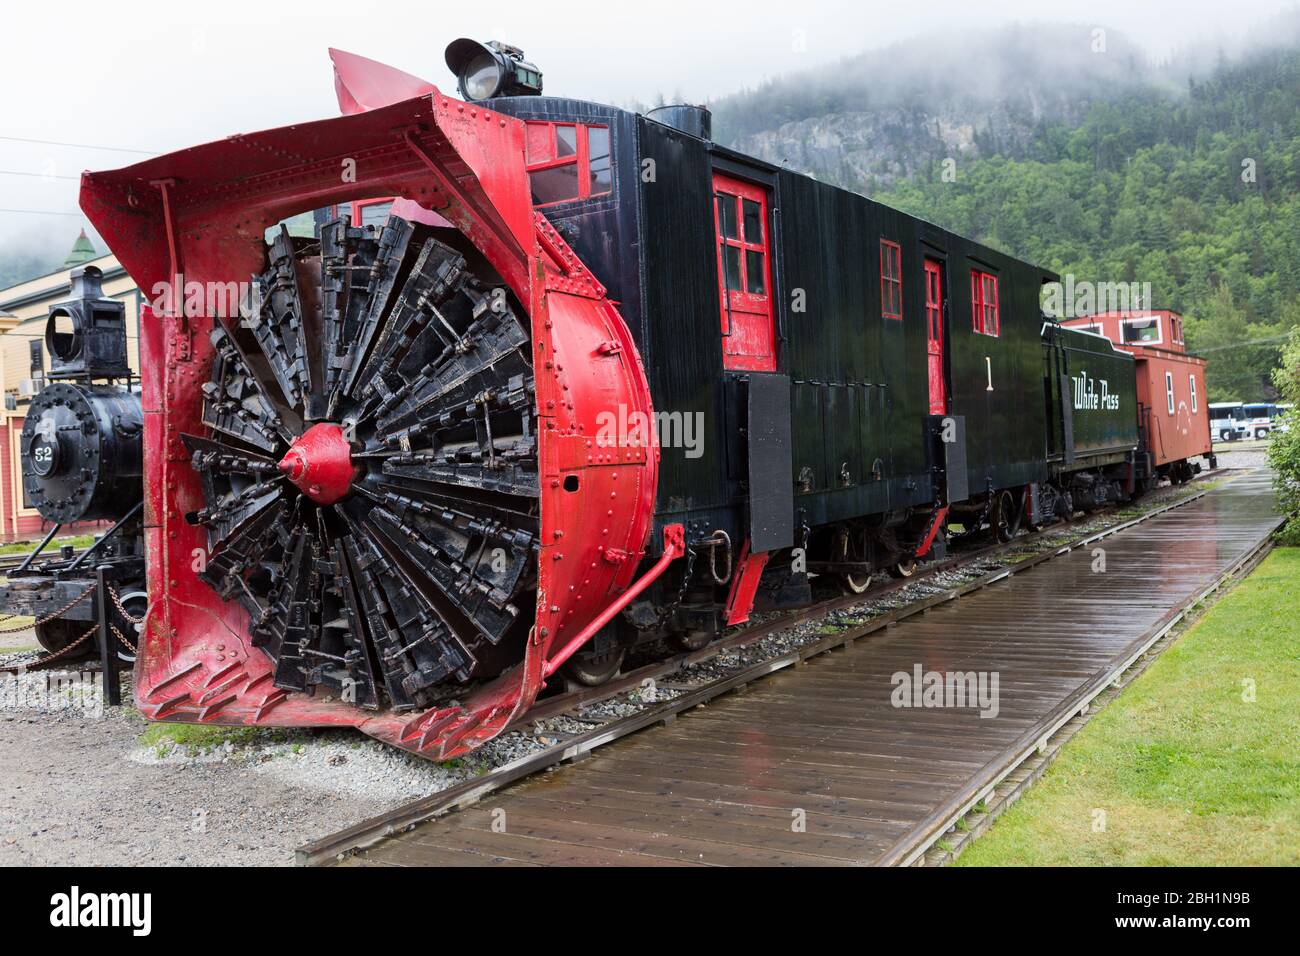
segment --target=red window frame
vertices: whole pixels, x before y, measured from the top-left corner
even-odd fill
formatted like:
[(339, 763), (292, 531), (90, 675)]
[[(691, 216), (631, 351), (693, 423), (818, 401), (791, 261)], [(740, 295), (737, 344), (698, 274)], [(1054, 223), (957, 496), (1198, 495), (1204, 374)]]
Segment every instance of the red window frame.
[(998, 276), (987, 272), (971, 269), (972, 329), (977, 333), (996, 337), (1000, 335)]
[[(541, 203), (533, 202), (536, 209), (585, 200), (609, 194), (612, 190), (612, 162), (613, 140), (609, 127), (604, 124), (587, 124), (568, 122), (534, 121), (526, 121), (526, 168), (530, 176), (536, 172), (572, 165), (576, 167), (578, 195)], [(609, 157), (610, 187), (593, 192), (590, 165), (590, 132), (593, 128), (606, 131), (609, 147)], [(574, 129), (575, 149), (573, 154), (561, 156), (559, 152), (558, 131), (561, 127)]]
[(879, 266), (882, 310), (882, 317), (886, 319), (902, 320), (902, 310), (901, 246), (892, 240), (881, 239), (880, 244), (880, 262)]

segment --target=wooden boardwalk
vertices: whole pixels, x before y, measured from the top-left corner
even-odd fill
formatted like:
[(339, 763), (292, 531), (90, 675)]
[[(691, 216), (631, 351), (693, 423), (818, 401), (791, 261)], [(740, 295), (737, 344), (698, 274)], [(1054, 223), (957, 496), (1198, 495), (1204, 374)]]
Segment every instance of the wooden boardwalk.
[[(1101, 541), (1106, 570), (1093, 549), (1080, 549), (904, 622), (686, 713), (679, 720), (612, 743), (581, 762), (535, 776), (465, 809), (428, 822), (347, 861), (353, 865), (847, 865), (896, 861), (910, 840), (997, 775), (1010, 759), (1072, 713), (1181, 608), (1256, 547), (1278, 523), (1267, 473), (1254, 472), (1230, 481), (1201, 498)], [(893, 704), (898, 674), (912, 675), (921, 672), (974, 672), (997, 677), (996, 716), (989, 707), (900, 707)]]

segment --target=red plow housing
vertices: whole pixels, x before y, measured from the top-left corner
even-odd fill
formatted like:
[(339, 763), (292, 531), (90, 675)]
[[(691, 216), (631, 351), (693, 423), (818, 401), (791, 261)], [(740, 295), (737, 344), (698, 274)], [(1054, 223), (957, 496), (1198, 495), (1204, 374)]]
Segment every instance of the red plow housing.
[[(433, 92), (350, 116), (239, 136), (83, 178), (81, 206), (155, 307), (140, 323), (145, 429), (145, 498), (150, 607), (135, 672), (136, 705), (149, 718), (215, 724), (346, 725), (435, 760), (463, 754), (495, 736), (532, 704), (549, 673), (596, 628), (635, 576), (651, 531), (659, 452), (653, 434), (611, 445), (597, 442), (602, 413), (653, 415), (646, 379), (630, 331), (600, 285), (529, 201), (522, 122)], [(486, 645), (470, 626), (492, 588), (475, 580), (476, 566), (418, 538), (427, 516), (458, 490), (461, 503), (488, 500), (484, 487), (458, 488), (468, 464), (444, 467), (424, 500), (396, 475), (413, 461), (446, 461), (446, 447), (412, 448), (410, 439), (437, 426), (423, 421), (352, 447), (358, 477), (366, 461), (383, 461), (383, 469), (347, 485), (347, 451), (328, 463), (329, 492), (303, 478), (314, 448), (336, 448), (350, 426), (324, 385), (315, 291), (301, 293), (285, 335), (300, 335), (302, 389), (290, 380), (272, 434), (261, 447), (212, 430), (213, 364), (228, 360), (261, 370), (263, 390), (274, 389), (275, 356), (236, 347), (223, 359), (221, 328), (232, 342), (268, 341), (257, 318), (214, 316), (186, 307), (191, 289), (228, 288), (268, 269), (267, 229), (289, 216), (338, 203), (381, 196), (401, 197), (455, 227), (522, 311), (528, 339), (519, 348), (533, 375), (525, 435), (535, 453), (536, 504), (525, 510), (536, 520), (511, 612), (520, 619), (514, 660), (432, 702), (404, 657), (443, 633), (446, 648)], [(255, 520), (271, 536), (278, 521), (294, 522), (280, 570), (229, 578), (224, 596), (213, 586), (211, 566), (235, 561)], [(288, 516), (224, 520), (199, 461), (253, 476), (251, 489), (226, 496), (242, 508), (263, 492)], [(473, 469), (499, 468), (510, 451), (490, 432), (503, 388), (474, 394), (448, 412), (487, 429), (486, 464), (476, 457)], [(378, 691), (361, 705), (319, 684), (297, 685), (303, 673), (328, 673), (343, 657), (373, 676)], [(334, 625), (320, 605), (344, 606), (330, 560), (357, 573), (348, 588), (354, 627), (340, 632), (349, 652), (331, 656), (312, 643)], [(323, 550), (291, 558), (298, 530), (319, 532)], [(470, 334), (445, 323), (453, 355), (466, 356)], [(410, 599), (413, 618), (400, 621), (392, 600), (372, 601), (378, 592)], [(382, 671), (406, 665), (407, 683), (384, 692)], [(230, 591), (270, 580), (250, 603), (232, 600)], [(316, 672), (304, 663), (286, 680), (285, 661), (315, 652)], [(295, 284), (293, 265), (268, 287), (274, 296)], [(358, 353), (354, 366), (389, 347), (382, 326), (371, 353)], [(476, 522), (471, 514), (456, 518), (457, 535)], [(353, 550), (328, 549), (333, 538), (346, 538)], [(384, 408), (389, 396), (376, 393), (369, 408)], [(438, 577), (442, 559), (460, 575)], [(429, 553), (428, 568), (409, 556)], [(677, 536), (664, 549), (679, 554)], [(423, 321), (443, 318), (436, 308)]]

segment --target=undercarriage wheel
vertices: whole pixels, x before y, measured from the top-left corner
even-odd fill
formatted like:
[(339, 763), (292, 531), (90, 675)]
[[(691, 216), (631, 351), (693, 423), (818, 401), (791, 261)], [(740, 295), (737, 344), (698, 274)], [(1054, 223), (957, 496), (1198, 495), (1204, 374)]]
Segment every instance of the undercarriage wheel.
[(569, 659), (562, 667), (560, 671), (570, 689), (597, 687), (609, 681), (618, 674), (625, 655), (625, 648), (620, 645), (614, 649), (600, 654), (584, 654), (580, 652)]
[[(125, 590), (119, 596), (125, 615), (114, 607), (110, 611), (110, 620), (118, 629), (122, 637), (133, 647), (138, 647), (141, 636), (134, 621), (143, 621), (148, 608), (148, 594), (141, 590)], [(117, 647), (119, 658), (127, 662), (135, 662), (134, 652), (124, 646)], [(129, 615), (131, 619), (124, 616)]]
[(899, 579), (904, 579), (912, 577), (915, 573), (917, 566), (917, 560), (913, 557), (909, 557), (901, 560), (890, 566), (889, 571), (890, 576)]
[(677, 631), (670, 635), (669, 642), (673, 648), (686, 652), (692, 652), (702, 649), (712, 641), (714, 634), (706, 630)]
[[(865, 538), (864, 534), (842, 530), (836, 535), (833, 547), (833, 559), (837, 562), (850, 562), (865, 561), (866, 557)], [(843, 589), (849, 594), (862, 594), (869, 588), (872, 578), (871, 572), (839, 572), (838, 576)]]
[(1005, 489), (996, 496), (992, 517), (992, 524), (997, 540), (1001, 542), (1009, 542), (1018, 533), (1023, 515), (1019, 495), (1015, 494), (1009, 489)]
[[(92, 626), (92, 622), (84, 621), (75, 621), (61, 618), (35, 625), (36, 638), (42, 648), (51, 654), (59, 653), (76, 641)], [(94, 656), (98, 650), (93, 636), (86, 640), (79, 650), (68, 656), (66, 660), (77, 660)]]

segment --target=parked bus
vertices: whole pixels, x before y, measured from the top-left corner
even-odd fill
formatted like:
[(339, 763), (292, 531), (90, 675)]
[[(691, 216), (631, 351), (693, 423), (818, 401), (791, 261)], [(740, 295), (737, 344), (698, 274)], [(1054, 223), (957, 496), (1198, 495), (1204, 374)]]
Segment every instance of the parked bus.
[(1209, 404), (1211, 434), (1217, 441), (1226, 442), (1241, 440), (1248, 434), (1247, 429), (1248, 422), (1244, 404), (1240, 402), (1223, 402)]
[(1242, 405), (1245, 417), (1246, 436), (1258, 439), (1266, 438), (1276, 428), (1285, 427), (1281, 421), (1289, 406), (1270, 403), (1251, 403)]

